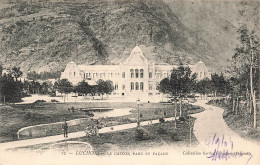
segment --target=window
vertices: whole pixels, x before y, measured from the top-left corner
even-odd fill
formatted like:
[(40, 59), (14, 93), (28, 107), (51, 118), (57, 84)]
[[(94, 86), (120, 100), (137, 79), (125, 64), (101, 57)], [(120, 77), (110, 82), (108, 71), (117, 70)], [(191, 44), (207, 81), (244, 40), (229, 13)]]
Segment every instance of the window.
[(69, 77), (72, 77), (72, 72), (70, 72), (69, 75)]
[(202, 76), (202, 72), (200, 72), (200, 79)]
[(111, 73), (111, 78), (113, 78), (113, 73)]
[(137, 82), (136, 81), (135, 86), (136, 88), (134, 89), (139, 90), (139, 83)]
[(149, 72), (149, 78), (152, 78), (152, 72)]
[(108, 78), (111, 78), (111, 73), (108, 73)]
[(122, 78), (125, 78), (125, 72), (122, 72)]
[(130, 70), (131, 76), (131, 78), (134, 78), (134, 70), (132, 69)]
[(139, 76), (139, 70), (137, 69), (135, 69), (136, 78), (140, 77)]
[(122, 90), (125, 90), (125, 84), (122, 85)]
[(156, 72), (156, 78), (160, 78), (160, 72)]
[(143, 78), (144, 74), (144, 70), (142, 68), (140, 71), (140, 78)]
[(118, 90), (118, 83), (115, 83), (115, 90)]
[(156, 90), (159, 90), (159, 82), (157, 82), (156, 85)]
[(140, 90), (142, 90), (143, 92), (144, 88), (144, 83), (142, 81), (140, 84)]
[(134, 90), (134, 82), (131, 82), (130, 86), (131, 84), (131, 90)]
[(153, 82), (149, 81), (148, 83), (149, 87), (149, 90), (153, 90)]
[(76, 74), (74, 71), (74, 78)]
[(167, 77), (167, 73), (165, 71), (164, 76), (165, 79)]

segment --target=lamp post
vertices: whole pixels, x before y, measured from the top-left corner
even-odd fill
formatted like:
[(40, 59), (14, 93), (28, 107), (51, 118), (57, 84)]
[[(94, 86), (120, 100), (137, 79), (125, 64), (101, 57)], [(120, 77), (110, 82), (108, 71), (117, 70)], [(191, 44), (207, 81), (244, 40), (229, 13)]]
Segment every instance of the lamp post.
[(138, 97), (137, 102), (138, 109), (137, 109), (138, 111), (137, 124), (138, 129), (140, 126), (140, 112), (139, 111), (140, 99)]
[(176, 97), (174, 97), (174, 99), (172, 101), (172, 105), (174, 105), (174, 116), (175, 124), (175, 128), (177, 128), (177, 101), (178, 101)]

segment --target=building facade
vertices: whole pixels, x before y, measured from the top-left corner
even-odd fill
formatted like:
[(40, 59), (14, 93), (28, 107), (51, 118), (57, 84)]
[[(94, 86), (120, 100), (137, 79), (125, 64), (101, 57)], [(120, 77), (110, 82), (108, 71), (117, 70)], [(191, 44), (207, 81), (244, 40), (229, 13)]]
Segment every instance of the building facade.
[[(177, 67), (176, 65), (162, 64), (157, 64), (154, 62), (148, 62), (140, 48), (137, 45), (131, 52), (130, 56), (123, 62), (118, 65), (78, 65), (73, 62), (68, 63), (65, 69), (61, 74), (61, 79), (67, 79), (74, 85), (76, 85), (83, 80), (87, 82), (91, 85), (100, 79), (107, 80), (111, 80), (114, 85), (114, 90), (113, 94), (118, 95), (126, 96), (137, 95), (150, 95), (159, 94), (158, 85), (162, 79), (169, 77), (172, 69)], [(189, 65), (193, 73), (197, 73), (197, 79), (200, 80), (206, 78), (210, 78), (210, 74), (207, 68), (204, 63), (201, 61), (194, 65)]]

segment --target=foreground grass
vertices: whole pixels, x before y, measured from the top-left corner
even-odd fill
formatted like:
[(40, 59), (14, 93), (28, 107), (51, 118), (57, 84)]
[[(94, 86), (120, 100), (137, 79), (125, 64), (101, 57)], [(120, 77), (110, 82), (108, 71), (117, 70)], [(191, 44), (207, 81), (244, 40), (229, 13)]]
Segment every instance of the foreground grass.
[[(112, 150), (116, 150), (116, 151), (120, 150), (124, 151), (135, 150), (140, 150), (152, 148), (156, 148), (165, 146), (180, 147), (185, 146), (189, 146), (189, 126), (186, 121), (182, 122), (178, 120), (177, 123), (177, 128), (174, 127), (175, 123), (172, 121), (166, 122), (162, 124), (158, 124), (143, 126), (144, 133), (144, 137), (141, 141), (136, 139), (136, 128), (117, 132), (102, 134), (98, 137), (87, 137), (75, 139), (73, 140), (87, 142), (91, 144), (96, 152), (104, 152)], [(199, 143), (194, 135), (192, 129), (192, 145), (198, 145)], [(192, 122), (192, 127), (195, 120), (193, 117)]]
[[(75, 108), (91, 108), (95, 107), (118, 108), (137, 108), (136, 103), (128, 102), (130, 103), (120, 103), (115, 102), (111, 103), (105, 102), (94, 103), (88, 102), (86, 103), (50, 103), (28, 104), (20, 105), (4, 106), (0, 107), (0, 142), (4, 142), (8, 141), (17, 140), (16, 134), (19, 129), (27, 126), (57, 122), (64, 121), (64, 117), (68, 120), (87, 117), (84, 112), (74, 111), (76, 112), (68, 111), (68, 108), (74, 107)], [(174, 106), (170, 104), (152, 103), (145, 103), (140, 106), (140, 111), (143, 116), (140, 120), (145, 120), (156, 119), (160, 117), (169, 117), (174, 115)], [(124, 116), (118, 117), (102, 118), (102, 120), (106, 122), (108, 126), (122, 124), (126, 123), (135, 122), (137, 115), (137, 111), (133, 109), (132, 114)], [(199, 107), (186, 104), (187, 105), (183, 105), (183, 111), (192, 110), (188, 113), (198, 113), (204, 110)]]
[[(225, 110), (223, 114), (223, 117), (225, 121), (229, 127), (243, 138), (249, 139), (252, 140), (259, 142), (260, 140), (260, 129), (258, 128), (254, 129), (253, 126), (253, 114), (244, 113), (245, 110), (241, 111), (240, 112), (237, 116), (234, 111), (233, 113), (232, 110), (232, 105), (229, 105), (222, 101), (218, 100), (217, 103), (212, 101), (210, 102), (209, 103), (209, 104), (223, 108)], [(257, 120), (257, 124), (259, 128), (260, 125), (260, 114), (258, 113)]]
[[(75, 141), (88, 142), (93, 147), (94, 151), (98, 153), (102, 153), (110, 151), (123, 151), (144, 150), (151, 149), (161, 147), (187, 147), (191, 144), (189, 140), (190, 136), (188, 121), (181, 121), (177, 120), (177, 128), (175, 128), (175, 121), (169, 121), (161, 124), (157, 124), (142, 126), (142, 130), (144, 130), (144, 137), (141, 139), (136, 139), (136, 128), (129, 129), (115, 132), (100, 134), (97, 136), (78, 138), (68, 140), (70, 141)], [(37, 145), (18, 148), (13, 150), (27, 150), (36, 152), (41, 153), (48, 151), (53, 143), (47, 144), (41, 144)], [(199, 144), (194, 134), (192, 128), (191, 140), (192, 147)], [(195, 118), (191, 118), (191, 124), (193, 128)]]

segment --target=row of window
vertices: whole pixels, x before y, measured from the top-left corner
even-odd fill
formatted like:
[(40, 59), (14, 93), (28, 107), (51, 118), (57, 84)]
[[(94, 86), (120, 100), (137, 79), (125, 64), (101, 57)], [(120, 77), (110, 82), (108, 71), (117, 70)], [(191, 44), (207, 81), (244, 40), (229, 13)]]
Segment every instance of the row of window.
[(144, 90), (144, 83), (142, 82), (138, 83), (140, 82), (134, 82), (136, 83), (132, 82), (130, 83), (131, 89), (132, 90)]
[[(118, 90), (119, 88), (118, 87), (118, 83), (115, 83), (114, 88), (114, 90)], [(125, 90), (125, 84), (122, 85), (122, 90)]]
[[(137, 83), (139, 82), (132, 82), (130, 83), (131, 89), (132, 90), (144, 90), (144, 84), (143, 82)], [(153, 83), (154, 82), (150, 81), (148, 83), (148, 88), (149, 90), (153, 90)], [(118, 90), (119, 89), (118, 84), (119, 83), (115, 83), (114, 88), (114, 90)], [(156, 82), (156, 90), (159, 90), (159, 82)], [(125, 90), (125, 84), (122, 84), (122, 90)]]
[[(112, 78), (119, 78), (119, 73), (83, 73), (83, 77), (84, 79), (89, 78), (97, 79), (100, 78), (100, 79), (105, 78), (109, 78), (107, 79)], [(122, 78), (125, 78), (125, 72), (122, 73)]]
[[(120, 73), (83, 73), (83, 77), (84, 79), (89, 78), (97, 79), (100, 78), (100, 79), (105, 78), (119, 78)], [(144, 71), (143, 69), (137, 70), (139, 69), (132, 69), (130, 70), (131, 76), (131, 78), (140, 78), (138, 77), (143, 78), (144, 76)], [(156, 78), (165, 78), (169, 76), (169, 73), (164, 73), (156, 72), (155, 75)], [(74, 76), (75, 77), (76, 72), (70, 72), (69, 75), (70, 77)], [(149, 72), (149, 78), (153, 78), (153, 73), (151, 72)], [(125, 72), (122, 72), (122, 78), (125, 78), (126, 76)], [(202, 71), (200, 74), (200, 77), (202, 77)], [(204, 76), (205, 78), (205, 74), (204, 72)]]
[(140, 69), (137, 69), (133, 70), (135, 69), (130, 69), (131, 77), (132, 78), (139, 78), (139, 73), (140, 73), (140, 78), (143, 78), (144, 76), (144, 70), (142, 69), (141, 68), (139, 72), (139, 70)]

